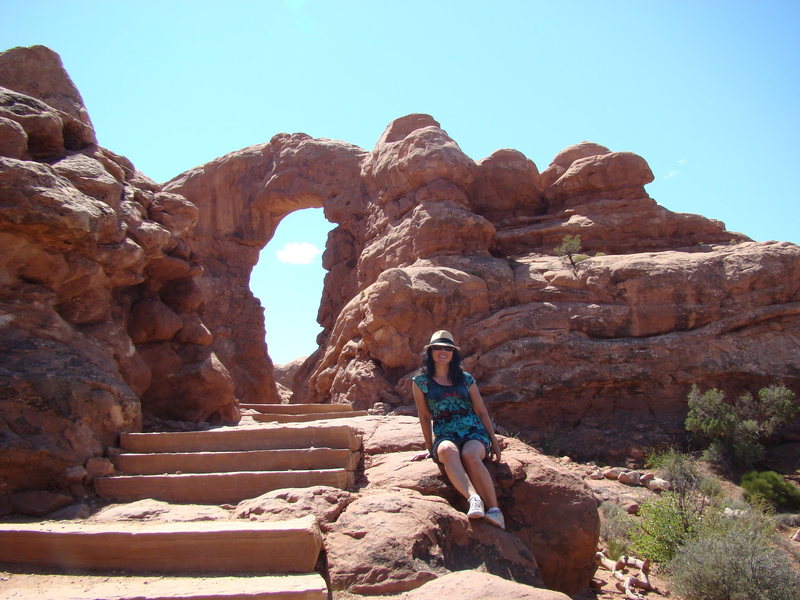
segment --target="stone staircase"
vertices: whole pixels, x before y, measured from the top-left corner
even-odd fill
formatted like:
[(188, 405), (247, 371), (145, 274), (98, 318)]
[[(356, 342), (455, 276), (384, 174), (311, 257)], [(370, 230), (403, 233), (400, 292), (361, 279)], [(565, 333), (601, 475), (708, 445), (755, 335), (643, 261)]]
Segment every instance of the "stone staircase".
[(240, 408), (256, 411), (256, 415), (249, 415), (257, 422), (277, 422), (281, 423), (298, 422), (306, 422), (315, 420), (353, 417), (367, 415), (368, 411), (354, 411), (350, 405), (342, 404), (248, 404), (242, 404)]
[(228, 428), (199, 432), (131, 433), (121, 435), (120, 444), (121, 453), (111, 459), (120, 474), (96, 479), (94, 488), (102, 499), (117, 502), (127, 502), (147, 498), (177, 503), (210, 504), (228, 504), (255, 497), (275, 489), (324, 485), (345, 489), (353, 484), (361, 440), (348, 425), (316, 423), (312, 425), (286, 424), (272, 427)]
[[(234, 520), (226, 521), (111, 523), (72, 521), (0, 524), (0, 562), (18, 564), (26, 573), (39, 568), (89, 571), (79, 576), (64, 574), (46, 590), (18, 588), (0, 581), (0, 597), (20, 600), (48, 598), (70, 600), (171, 600), (326, 600), (329, 594), (322, 575), (314, 572), (323, 540), (315, 518), (311, 515), (298, 519), (275, 522)], [(112, 458), (119, 474), (94, 480), (98, 496), (118, 503), (150, 498), (173, 503), (210, 504), (233, 504), (276, 489), (322, 485), (350, 488), (360, 458), (361, 438), (347, 425), (329, 421), (320, 405), (294, 405), (293, 412), (276, 414), (313, 417), (314, 423), (293, 422), (234, 427), (198, 432), (132, 433), (120, 435), (120, 452)], [(336, 418), (357, 412), (337, 409)]]

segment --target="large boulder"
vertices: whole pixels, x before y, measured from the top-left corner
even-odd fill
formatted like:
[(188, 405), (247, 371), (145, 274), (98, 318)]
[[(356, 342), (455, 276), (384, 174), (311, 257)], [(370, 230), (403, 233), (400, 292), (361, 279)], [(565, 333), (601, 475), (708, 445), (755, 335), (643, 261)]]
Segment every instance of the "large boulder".
[[(474, 546), (482, 547), (478, 555), (498, 557), (492, 566), (487, 558), (485, 564), (489, 572), (507, 576), (504, 568), (512, 573), (511, 579), (541, 586), (538, 580), (523, 578), (522, 572), (533, 568), (525, 557), (525, 551), (532, 553), (544, 586), (574, 595), (586, 588), (595, 570), (594, 558), (599, 534), (599, 516), (592, 492), (581, 479), (518, 440), (502, 438), (503, 457), (499, 464), (487, 463), (498, 489), (498, 499), (506, 519), (506, 533), (483, 521), (471, 522), (465, 517), (466, 502), (448, 482), (442, 471), (432, 460), (418, 461), (411, 460), (424, 445), (419, 422), (415, 417), (388, 416), (351, 419), (350, 423), (359, 430), (364, 440), (365, 461), (362, 499), (349, 505), (332, 530), (340, 534), (338, 552), (344, 552), (344, 536), (351, 537), (346, 551), (354, 555), (347, 561), (354, 566), (342, 567), (341, 582), (350, 586), (364, 582), (369, 593), (385, 593), (382, 581), (390, 575), (364, 566), (390, 562), (392, 556), (414, 545), (413, 539), (428, 539), (443, 535), (447, 542), (438, 541), (446, 570), (473, 568), (482, 562), (460, 540), (466, 535)], [(421, 576), (409, 566), (402, 585), (419, 585), (420, 579), (437, 574), (429, 558)], [(370, 526), (369, 512), (381, 514), (380, 523), (393, 523), (390, 527)], [(390, 531), (395, 543), (379, 544), (379, 537)], [(364, 542), (356, 530), (376, 533)], [(446, 504), (431, 503), (431, 498), (441, 498)], [(395, 591), (401, 589), (393, 583), (387, 587)]]
[(485, 600), (489, 598), (501, 598), (505, 600), (566, 600), (570, 597), (559, 592), (533, 587), (483, 572), (472, 570), (465, 570), (447, 574), (411, 591), (391, 597), (395, 600), (427, 600), (431, 598), (451, 598), (455, 596), (462, 600)]

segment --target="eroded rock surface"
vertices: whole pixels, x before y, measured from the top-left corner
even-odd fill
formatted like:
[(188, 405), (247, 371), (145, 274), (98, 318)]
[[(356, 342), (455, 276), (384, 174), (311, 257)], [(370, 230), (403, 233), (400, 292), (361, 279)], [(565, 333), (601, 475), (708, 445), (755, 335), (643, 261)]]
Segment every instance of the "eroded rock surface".
[[(594, 556), (599, 536), (599, 517), (595, 495), (579, 476), (517, 440), (502, 437), (503, 459), (499, 464), (487, 463), (498, 488), (498, 498), (508, 524), (505, 532), (482, 520), (471, 520), (466, 517), (466, 501), (458, 494), (432, 460), (418, 461), (411, 460), (425, 445), (416, 417), (390, 416), (365, 416), (337, 421), (354, 427), (363, 438), (364, 450), (363, 474), (351, 491), (319, 486), (303, 489), (277, 490), (240, 503), (231, 514), (236, 518), (273, 521), (314, 514), (325, 537), (326, 561), (331, 589), (366, 596), (378, 596), (412, 590), (453, 572), (476, 569), (526, 585), (520, 589), (544, 586), (570, 595), (585, 590), (595, 570)], [(145, 503), (133, 513), (165, 511), (162, 507)]]
[[(278, 136), (267, 146), (242, 150), (177, 178), (167, 185), (212, 213), (235, 211), (223, 219), (236, 232), (236, 243), (262, 245), (286, 209), (321, 205), (337, 227), (331, 232), (323, 261), (327, 274), (319, 315), (321, 346), (294, 375), (292, 402), (342, 402), (401, 414), (413, 411), (407, 378), (419, 365), (419, 353), (430, 332), (443, 327), (453, 331), (499, 425), (539, 442), (561, 434), (560, 447), (576, 456), (621, 460), (682, 436), (687, 394), (692, 384), (728, 388), (736, 394), (777, 380), (800, 391), (795, 357), (800, 350), (800, 248), (792, 243), (750, 241), (745, 235), (727, 231), (722, 223), (697, 215), (672, 213), (649, 197), (644, 186), (654, 178), (644, 158), (586, 141), (563, 150), (543, 172), (517, 150), (500, 150), (477, 163), (469, 159), (431, 116), (410, 114), (391, 123), (370, 153), (338, 143), (299, 136)], [(554, 252), (566, 235), (580, 235), (580, 253), (574, 266)], [(214, 289), (218, 304), (247, 293), (227, 274), (226, 283)], [(225, 356), (253, 354), (254, 343), (226, 336), (231, 342)], [(236, 377), (238, 388), (265, 391), (269, 381), (256, 385), (250, 376)], [(243, 318), (251, 325), (260, 315), (253, 311)], [(224, 202), (219, 190), (235, 190)]]
[(235, 421), (239, 418), (230, 375), (210, 347), (210, 333), (198, 315), (203, 299), (193, 279), (204, 269), (188, 245), (188, 236), (198, 219), (198, 209), (183, 197), (170, 193), (135, 169), (131, 162), (97, 145), (91, 123), (80, 96), (55, 53), (39, 46), (0, 53), (0, 287), (0, 496), (0, 512), (26, 504), (14, 499), (22, 490), (46, 488), (80, 498), (87, 495), (92, 473), (75, 478), (75, 471), (116, 444), (119, 432), (141, 429), (143, 416), (200, 421)]
[[(735, 395), (778, 381), (800, 393), (800, 247), (786, 242), (755, 242), (704, 216), (674, 213), (658, 205), (644, 189), (653, 177), (644, 157), (586, 141), (564, 149), (543, 171), (517, 150), (502, 149), (476, 162), (428, 115), (412, 114), (390, 122), (372, 150), (300, 134), (277, 134), (267, 143), (236, 151), (182, 174), (162, 186), (138, 172), (129, 160), (99, 146), (81, 97), (53, 51), (34, 46), (0, 54), (0, 306), (2, 453), (0, 472), (2, 493), (50, 486), (52, 492), (80, 496), (88, 483), (62, 473), (102, 454), (119, 432), (141, 428), (142, 418), (154, 425), (236, 422), (238, 402), (345, 402), (382, 413), (413, 413), (408, 381), (431, 330), (451, 329), (499, 427), (538, 442), (554, 439), (573, 456), (621, 460), (680, 437), (689, 386), (720, 387)], [(320, 206), (335, 226), (322, 261), (328, 271), (319, 310), (319, 347), (292, 376), (292, 398), (277, 387), (264, 339), (263, 309), (248, 289), (251, 270), (282, 218), (293, 210)], [(581, 251), (574, 265), (553, 253), (566, 234), (580, 235)]]

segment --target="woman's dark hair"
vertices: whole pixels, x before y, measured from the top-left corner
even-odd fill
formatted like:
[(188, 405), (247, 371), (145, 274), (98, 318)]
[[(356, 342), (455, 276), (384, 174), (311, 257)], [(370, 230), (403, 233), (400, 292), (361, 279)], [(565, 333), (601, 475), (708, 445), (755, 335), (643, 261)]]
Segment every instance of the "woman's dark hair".
[[(449, 364), (449, 369), (448, 376), (453, 385), (461, 385), (465, 382), (463, 370), (460, 365), (461, 360), (459, 351), (453, 348), (452, 358)], [(423, 369), (426, 375), (432, 380), (435, 373), (435, 364), (432, 355), (432, 347), (428, 347), (423, 354)]]

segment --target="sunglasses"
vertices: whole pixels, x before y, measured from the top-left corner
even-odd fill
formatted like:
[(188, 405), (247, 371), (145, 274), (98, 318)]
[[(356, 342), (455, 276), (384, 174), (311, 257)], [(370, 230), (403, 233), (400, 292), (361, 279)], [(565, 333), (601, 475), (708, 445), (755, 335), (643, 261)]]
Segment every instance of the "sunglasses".
[(455, 349), (449, 346), (431, 346), (432, 351), (446, 351), (451, 352)]

